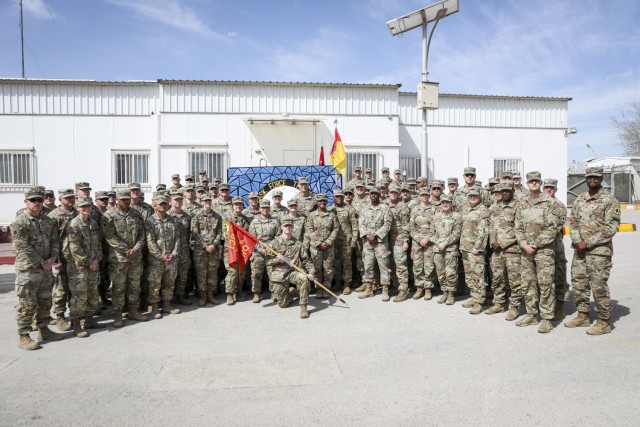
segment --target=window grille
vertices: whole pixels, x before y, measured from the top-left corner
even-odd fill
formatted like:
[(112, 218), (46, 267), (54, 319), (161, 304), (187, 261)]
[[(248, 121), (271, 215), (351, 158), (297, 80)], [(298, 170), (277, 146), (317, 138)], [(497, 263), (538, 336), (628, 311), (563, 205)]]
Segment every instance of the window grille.
[(28, 187), (34, 185), (34, 157), (32, 151), (5, 150), (0, 152), (0, 186), (7, 187)]
[(406, 171), (406, 179), (413, 178), (415, 179), (422, 176), (421, 171), (421, 157), (400, 157), (400, 170)]
[(143, 186), (149, 186), (149, 158), (150, 154), (146, 152), (118, 151), (113, 151), (112, 163), (113, 167), (113, 187), (119, 187), (126, 186), (131, 182), (139, 183)]
[(522, 173), (522, 163), (521, 159), (513, 158), (494, 158), (494, 177), (501, 177), (502, 172), (505, 171), (518, 172)]
[(347, 151), (347, 179), (351, 179), (353, 175), (353, 170), (356, 166), (360, 166), (363, 168), (362, 175), (364, 180), (365, 175), (364, 173), (367, 168), (371, 169), (373, 173), (373, 179), (377, 179), (379, 172), (379, 160), (380, 154), (376, 152), (367, 152)]
[(188, 153), (188, 167), (189, 173), (196, 177), (196, 182), (200, 170), (206, 170), (210, 180), (212, 180), (216, 177), (221, 177), (225, 183), (226, 181), (226, 162), (227, 154), (226, 150), (190, 150)]

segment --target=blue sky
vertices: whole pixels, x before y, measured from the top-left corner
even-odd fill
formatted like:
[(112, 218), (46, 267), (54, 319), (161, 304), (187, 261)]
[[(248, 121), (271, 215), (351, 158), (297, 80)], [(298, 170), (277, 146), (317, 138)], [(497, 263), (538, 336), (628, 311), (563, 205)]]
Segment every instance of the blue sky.
[[(420, 30), (415, 30), (400, 37), (391, 37), (385, 21), (430, 4), (433, 0), (273, 0), (267, 1), (175, 0), (24, 0), (26, 77), (31, 78), (126, 80), (184, 79), (380, 83), (401, 83), (404, 90), (414, 91), (420, 78), (421, 60)], [(568, 126), (578, 128), (578, 134), (569, 137), (569, 160), (581, 160), (592, 156), (587, 143), (601, 156), (622, 154), (611, 120), (629, 100), (640, 96), (640, 2), (628, 0), (460, 0), (462, 11), (443, 20), (435, 32), (429, 60), (430, 80), (440, 82), (441, 93), (570, 97)], [(18, 0), (0, 0), (0, 78), (21, 76), (18, 7)]]

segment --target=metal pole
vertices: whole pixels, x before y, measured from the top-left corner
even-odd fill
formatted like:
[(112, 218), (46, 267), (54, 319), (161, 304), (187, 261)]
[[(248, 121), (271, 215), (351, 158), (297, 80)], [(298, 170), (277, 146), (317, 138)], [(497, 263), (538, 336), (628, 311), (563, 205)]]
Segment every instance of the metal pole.
[(23, 2), (24, 1), (20, 0), (19, 6), (20, 10), (20, 21), (21, 43), (21, 48), (22, 70), (22, 77), (24, 80), (25, 76), (24, 53), (24, 45), (23, 24)]
[[(422, 108), (422, 120), (421, 143), (421, 172), (425, 177), (429, 178), (428, 163), (428, 144), (427, 121), (427, 110)], [(422, 49), (423, 53), (422, 68), (422, 82), (425, 83), (428, 81), (427, 64), (428, 57), (427, 34), (427, 24), (425, 23), (422, 27)]]

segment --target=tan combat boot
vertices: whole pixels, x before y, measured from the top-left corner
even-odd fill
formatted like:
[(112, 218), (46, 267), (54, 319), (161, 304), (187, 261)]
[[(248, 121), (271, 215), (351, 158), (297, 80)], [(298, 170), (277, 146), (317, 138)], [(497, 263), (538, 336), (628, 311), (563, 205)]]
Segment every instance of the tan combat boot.
[(141, 322), (145, 322), (149, 319), (144, 315), (139, 312), (137, 307), (135, 305), (131, 305), (129, 308), (128, 315), (128, 319), (137, 321)]
[(154, 319), (160, 319), (162, 318), (162, 314), (160, 312), (158, 303), (151, 303), (151, 308), (152, 306), (151, 313), (151, 317)]
[(181, 312), (181, 310), (177, 308), (172, 307), (169, 300), (163, 300), (162, 302), (162, 306), (161, 308), (162, 312), (169, 313), (174, 315), (182, 313)]
[(65, 335), (54, 332), (50, 330), (47, 326), (43, 326), (45, 327), (39, 327), (38, 330), (37, 337), (37, 341), (49, 340), (50, 341), (58, 341), (63, 339)]
[(390, 300), (389, 291), (389, 286), (383, 286), (382, 293), (382, 301), (385, 302), (389, 301)]
[(598, 335), (607, 334), (611, 332), (611, 327), (608, 320), (601, 319), (597, 319), (596, 323), (594, 325), (587, 329), (586, 333), (590, 335)]
[(178, 295), (176, 299), (176, 304), (188, 306), (192, 304), (187, 295)]
[(366, 283), (362, 282), (360, 286), (355, 289), (355, 292), (360, 293), (365, 291), (366, 289)]
[(123, 322), (122, 311), (120, 310), (116, 310), (114, 314), (114, 318), (113, 325), (116, 329), (117, 328), (123, 327)]
[(229, 293), (228, 292), (227, 297), (226, 304), (229, 305), (234, 305), (235, 303), (235, 299), (233, 294)]
[(105, 325), (101, 324), (96, 321), (95, 320), (93, 316), (85, 316), (84, 319), (83, 328), (86, 329), (100, 329), (105, 328)]
[(236, 302), (241, 302), (246, 301), (246, 300), (245, 296), (240, 292), (242, 291), (236, 291), (233, 295), (235, 303)]
[(415, 300), (416, 300), (420, 299), (423, 295), (424, 293), (424, 289), (419, 287), (417, 287), (415, 292), (412, 298)]
[(530, 314), (526, 314), (526, 315), (516, 322), (516, 326), (521, 327), (525, 327), (531, 325), (536, 325), (539, 323), (537, 319), (536, 315)]
[(73, 333), (76, 337), (82, 338), (89, 337), (89, 333), (81, 328), (81, 324), (80, 319), (79, 317), (75, 317), (72, 319)]
[(21, 349), (30, 351), (31, 350), (36, 350), (42, 348), (38, 343), (30, 338), (29, 334), (21, 334), (19, 337), (18, 343), (18, 347)]
[(214, 296), (214, 294), (215, 290), (211, 289), (210, 288), (207, 292), (207, 302), (208, 302), (215, 306), (219, 304), (219, 302)]
[(505, 316), (505, 320), (509, 321), (513, 321), (514, 320), (518, 317), (519, 313), (519, 311), (518, 307), (510, 307), (508, 311)]
[(546, 319), (543, 319), (538, 329), (538, 332), (541, 333), (549, 333), (553, 328), (552, 322)]
[(394, 297), (393, 301), (396, 302), (400, 302), (405, 301), (408, 297), (408, 293), (404, 290), (400, 290), (398, 294)]
[(427, 301), (431, 300), (432, 298), (432, 290), (430, 289), (424, 289), (424, 300)]
[(309, 315), (306, 304), (302, 304), (301, 306), (300, 304), (300, 317), (304, 319), (309, 317)]
[(504, 306), (501, 304), (493, 304), (493, 306), (489, 308), (489, 309), (485, 311), (485, 314), (490, 315), (500, 313), (505, 311)]
[(204, 307), (206, 304), (206, 291), (202, 290), (201, 289), (198, 293), (199, 297), (198, 304), (200, 307)]
[(454, 305), (455, 301), (455, 292), (449, 290), (446, 302), (446, 305)]
[(566, 322), (564, 322), (565, 327), (571, 328), (580, 327), (586, 327), (590, 326), (589, 315), (589, 313), (578, 312), (578, 314), (575, 318), (570, 320)]
[(324, 293), (322, 288), (318, 287), (317, 286), (315, 298), (318, 299), (324, 299)]
[(446, 302), (448, 295), (448, 291), (443, 291), (443, 293), (442, 295), (437, 301), (438, 304), (444, 304)]
[(555, 307), (553, 320), (556, 321), (562, 321), (566, 317), (565, 310), (565, 302), (563, 301), (556, 301), (556, 305)]
[(372, 290), (372, 284), (368, 283), (366, 283), (365, 287), (365, 291), (358, 296), (359, 299), (363, 299), (374, 296), (374, 292)]
[(350, 286), (350, 282), (346, 282), (345, 281), (344, 286), (342, 293), (345, 295), (349, 295), (351, 292)]
[(57, 315), (56, 325), (60, 331), (67, 331), (71, 330), (71, 325), (65, 320), (64, 315)]
[(470, 300), (465, 301), (462, 305), (463, 308), (469, 308), (473, 307), (476, 302), (475, 301), (473, 298), (468, 299)]
[(476, 304), (475, 302), (471, 308), (470, 307), (469, 313), (473, 315), (476, 315), (482, 312), (482, 306), (481, 304), (476, 302)]
[(260, 303), (261, 300), (260, 293), (254, 293), (253, 296), (252, 302), (255, 303)]

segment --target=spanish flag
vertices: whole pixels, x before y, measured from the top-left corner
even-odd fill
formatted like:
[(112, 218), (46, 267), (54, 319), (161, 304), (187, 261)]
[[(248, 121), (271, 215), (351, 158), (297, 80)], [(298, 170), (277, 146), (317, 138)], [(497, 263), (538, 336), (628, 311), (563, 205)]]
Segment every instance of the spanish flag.
[(334, 142), (331, 149), (329, 157), (334, 167), (342, 176), (344, 181), (346, 173), (346, 158), (347, 158), (341, 138), (336, 127), (335, 130), (335, 137)]

